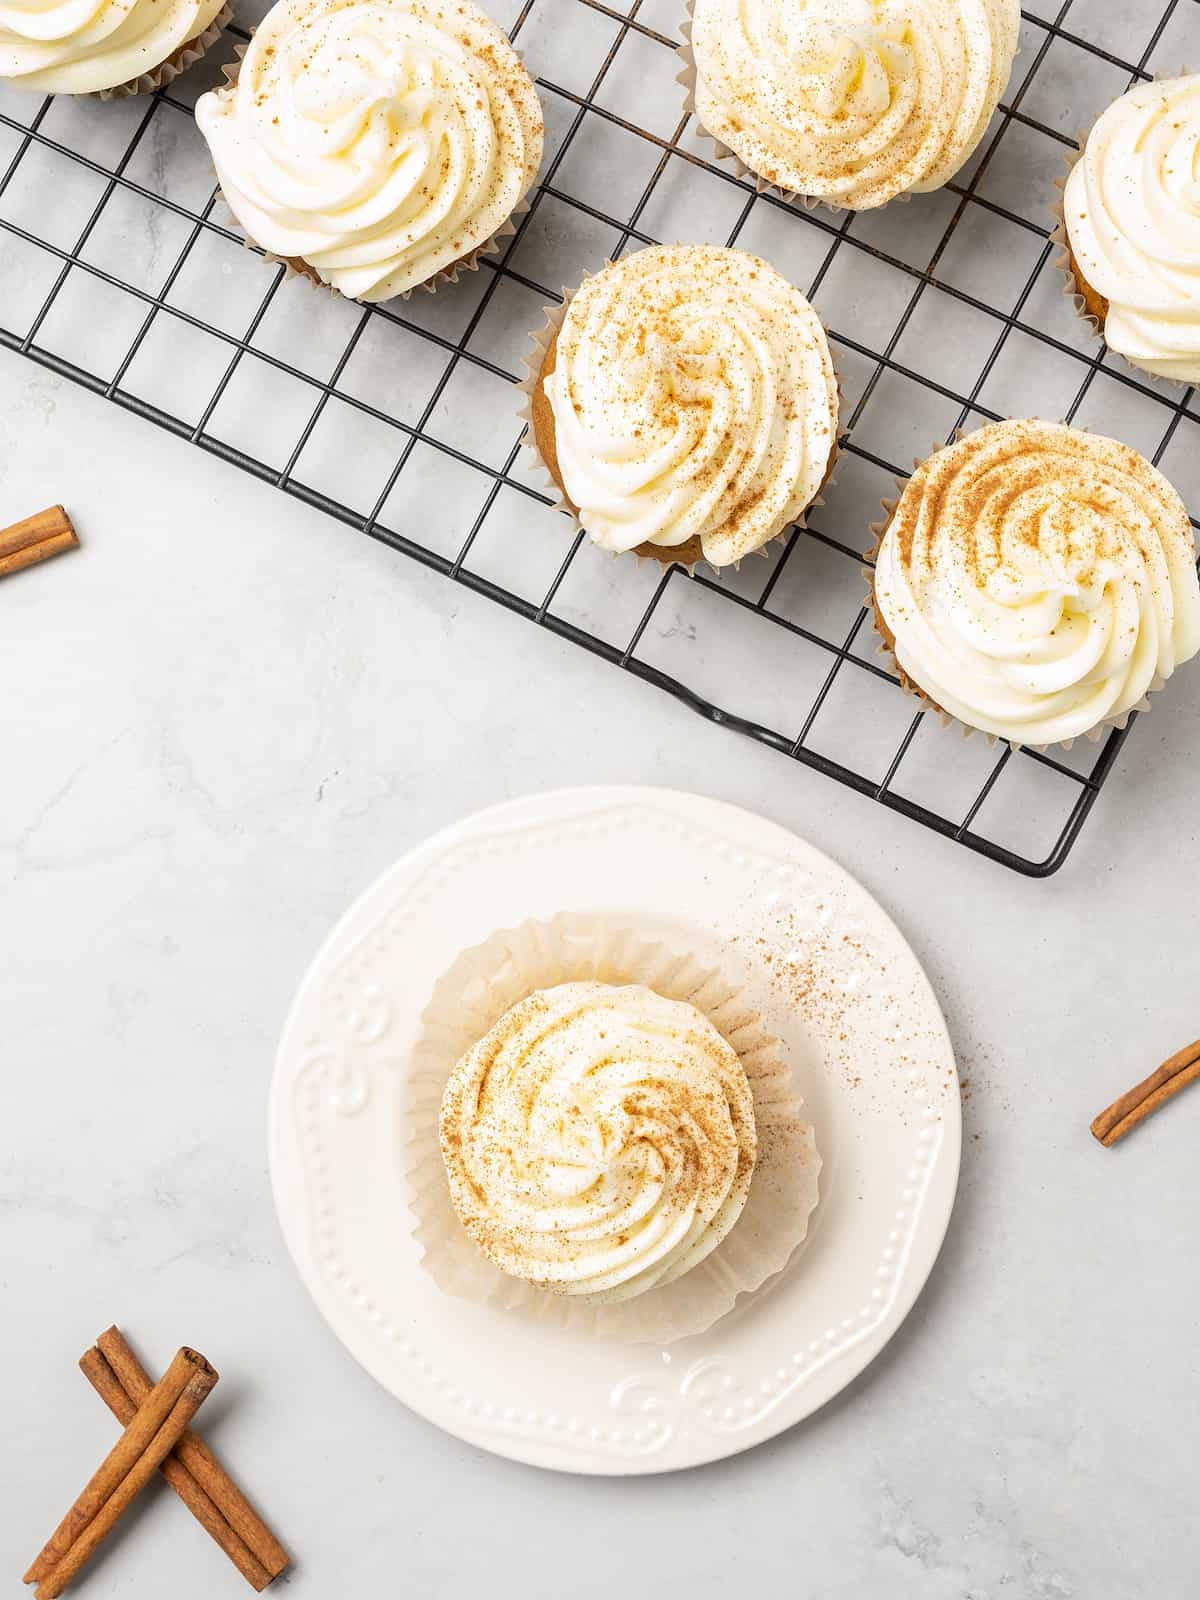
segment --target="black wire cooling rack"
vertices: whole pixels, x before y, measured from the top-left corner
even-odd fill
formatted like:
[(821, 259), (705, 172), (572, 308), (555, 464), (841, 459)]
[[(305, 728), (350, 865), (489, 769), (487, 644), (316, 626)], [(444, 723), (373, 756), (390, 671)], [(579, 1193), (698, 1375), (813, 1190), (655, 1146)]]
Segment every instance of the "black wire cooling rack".
[[(1200, 504), (1200, 421), (1192, 396), (1111, 362), (1063, 297), (1049, 234), (1055, 180), (1080, 128), (1134, 81), (1200, 58), (1198, 0), (1050, 0), (1023, 12), (1022, 47), (1007, 95), (972, 162), (946, 190), (860, 216), (781, 203), (717, 165), (682, 111), (676, 52), (684, 0), (484, 0), (509, 31), (537, 79), (548, 126), (543, 180), (504, 251), (439, 293), (368, 309), (315, 289), (248, 251), (214, 211), (213, 173), (190, 108), (233, 53), (235, 38), (162, 93), (129, 102), (33, 97), (5, 89), (0, 113), (0, 342), (671, 693), (687, 705), (1018, 871), (1045, 876), (1063, 864), (1127, 733), (1048, 754), (999, 748), (936, 725), (880, 666), (860, 573), (871, 520), (914, 458), (962, 426), (1017, 413), (1064, 417), (1128, 439)], [(737, 244), (766, 256), (810, 294), (828, 327), (847, 398), (838, 481), (806, 530), (721, 576), (602, 555), (555, 513), (520, 451), (516, 381), (542, 306), (608, 258), (663, 239)]]

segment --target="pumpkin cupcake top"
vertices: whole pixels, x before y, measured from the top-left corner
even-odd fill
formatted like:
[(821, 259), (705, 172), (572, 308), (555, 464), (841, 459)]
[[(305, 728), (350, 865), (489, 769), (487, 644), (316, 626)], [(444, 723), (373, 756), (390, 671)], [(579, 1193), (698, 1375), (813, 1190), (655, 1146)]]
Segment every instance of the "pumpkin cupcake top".
[(533, 84), (504, 33), (469, 0), (279, 0), (256, 31), (232, 85), (201, 97), (196, 120), (208, 141), (225, 198), (251, 239), (278, 256), (305, 261), (321, 279), (351, 298), (376, 302), (407, 292), (464, 259), (493, 236), (534, 182), (542, 155), (543, 121)]
[(1019, 0), (694, 0), (691, 40), (696, 76), (694, 99), (699, 122), (753, 172), (787, 192), (819, 198), (849, 209), (876, 208), (902, 193), (940, 188), (962, 166), (980, 139), (1006, 85), (1019, 38)]
[(711, 564), (728, 565), (768, 542), (796, 520), (815, 497), (827, 473), (836, 440), (838, 390), (824, 329), (807, 299), (763, 260), (741, 251), (709, 246), (660, 246), (640, 250), (587, 279), (571, 299), (555, 343), (553, 368), (541, 380), (554, 417), (554, 444), (562, 487), (591, 538), (610, 551), (625, 551), (646, 544), (672, 549), (697, 539)]
[(206, 30), (222, 10), (225, 0), (35, 0), (31, 3), (0, 6), (0, 76), (42, 93), (93, 93), (117, 87), (153, 71)]
[(1065, 186), (1063, 213), (1075, 271), (1105, 303), (1104, 334), (1109, 347), (1146, 371), (1188, 383), (1200, 382), (1200, 195), (1195, 184), (1200, 135), (1200, 74), (1140, 83), (1108, 107), (1092, 129)]
[(935, 703), (965, 724), (1018, 743), (1039, 745), (1067, 740), (1120, 717), (1200, 649), (1200, 598), (1192, 530), (1181, 497), (1149, 461), (1123, 443), (1062, 425), (1033, 419), (988, 424), (927, 459), (910, 478), (880, 542), (874, 577), (875, 606), (902, 673)]
[(625, 1299), (676, 1279), (710, 1253), (739, 1218), (748, 1195), (757, 1149), (753, 1100), (746, 1074), (733, 1048), (702, 1013), (688, 1003), (664, 998), (642, 985), (616, 986), (589, 980), (537, 991), (511, 1008), (455, 1067), (445, 1088), (439, 1136), (454, 1207), (472, 1239), (502, 1270), (539, 1287), (565, 1294)]

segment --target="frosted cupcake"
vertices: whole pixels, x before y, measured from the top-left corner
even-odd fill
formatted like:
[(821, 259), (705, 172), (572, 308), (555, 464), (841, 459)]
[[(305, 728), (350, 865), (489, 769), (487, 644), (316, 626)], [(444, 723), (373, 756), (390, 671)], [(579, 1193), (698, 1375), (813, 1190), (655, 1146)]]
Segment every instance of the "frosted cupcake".
[(1107, 345), (1143, 371), (1191, 384), (1200, 382), (1200, 196), (1196, 182), (1196, 151), (1200, 138), (1200, 76), (1190, 75), (1139, 84), (1110, 105), (1093, 127), (1064, 187), (1063, 214), (1068, 252), (1066, 263), (1084, 310), (1103, 331)]
[(1145, 458), (1124, 443), (1035, 419), (988, 424), (933, 455), (913, 473), (882, 534), (873, 574), (876, 624), (906, 686), (964, 724), (1018, 744), (1044, 745), (1073, 738), (1121, 720), (1200, 649), (1200, 598), (1192, 530), (1181, 496)]
[(449, 276), (490, 247), (535, 181), (544, 143), (541, 110), (532, 82), (505, 35), (470, 0), (279, 0), (258, 28), (230, 85), (201, 97), (195, 115), (212, 153), (224, 197), (250, 241), (348, 297), (367, 302), (383, 301)]
[(749, 1083), (735, 1050), (693, 1005), (661, 997), (645, 986), (575, 981), (534, 993), (510, 1009), (460, 1061), (447, 1082), (441, 1109), (441, 1146), (454, 1208), (472, 1240), (500, 1270), (539, 1289), (602, 1301), (625, 1300), (676, 1280), (710, 1254), (736, 1223), (747, 1200), (757, 1153), (754, 1108)]
[(572, 513), (596, 544), (612, 552), (633, 550), (662, 559), (728, 565), (759, 549), (800, 519), (825, 482), (836, 452), (838, 390), (828, 344), (818, 316), (803, 295), (763, 260), (735, 249), (680, 245), (644, 248), (587, 279), (538, 342), (531, 366), (529, 439)]
[(723, 152), (733, 153), (748, 171), (787, 194), (798, 194), (857, 211), (877, 207), (903, 194), (939, 189), (960, 169), (977, 146), (1007, 84), (1018, 41), (1019, 0), (807, 0), (694, 0), (685, 79), (698, 121)]
[(148, 92), (174, 79), (219, 37), (231, 14), (224, 0), (82, 0), (44, 0), (37, 4), (0, 6), (0, 76), (39, 93), (98, 94), (107, 97)]

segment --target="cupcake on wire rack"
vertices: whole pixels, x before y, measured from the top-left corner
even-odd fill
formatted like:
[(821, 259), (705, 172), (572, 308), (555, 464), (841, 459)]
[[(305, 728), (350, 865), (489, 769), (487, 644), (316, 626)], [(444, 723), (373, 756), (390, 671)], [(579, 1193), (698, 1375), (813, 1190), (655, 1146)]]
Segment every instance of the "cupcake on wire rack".
[(529, 360), (527, 441), (569, 511), (596, 544), (614, 553), (632, 551), (664, 561), (727, 566), (758, 550), (800, 521), (829, 477), (837, 451), (838, 386), (824, 329), (806, 297), (763, 260), (741, 251), (718, 247), (678, 245), (643, 248), (590, 277), (550, 316)]
[(1067, 247), (1061, 262), (1080, 310), (1102, 333), (1109, 347), (1142, 371), (1188, 384), (1200, 383), (1200, 195), (1196, 180), (1196, 152), (1200, 139), (1200, 75), (1183, 75), (1138, 84), (1109, 106), (1091, 129), (1064, 186), (1058, 238)]
[(172, 81), (197, 60), (217, 41), (232, 18), (232, 7), (223, 0), (82, 0), (49, 0), (45, 4), (0, 6), (0, 77), (42, 94), (96, 94), (107, 100), (148, 93)]
[(1180, 495), (1151, 463), (1126, 444), (1063, 425), (1030, 419), (992, 423), (962, 437), (918, 466), (879, 531), (871, 597), (877, 628), (906, 689), (958, 722), (1018, 745), (1045, 746), (1118, 725), (1200, 648), (1200, 597), (1193, 532)]
[(769, 0), (692, 0), (682, 55), (688, 107), (724, 157), (731, 155), (764, 186), (850, 210), (872, 209), (900, 196), (939, 189), (963, 166), (979, 142), (1007, 84), (1018, 41), (1019, 0)]
[(310, 279), (361, 302), (380, 302), (453, 279), (506, 234), (536, 178), (543, 149), (543, 118), (532, 81), (505, 34), (470, 0), (279, 0), (259, 27), (226, 86), (200, 98), (195, 118), (209, 146), (225, 200), (251, 243)]

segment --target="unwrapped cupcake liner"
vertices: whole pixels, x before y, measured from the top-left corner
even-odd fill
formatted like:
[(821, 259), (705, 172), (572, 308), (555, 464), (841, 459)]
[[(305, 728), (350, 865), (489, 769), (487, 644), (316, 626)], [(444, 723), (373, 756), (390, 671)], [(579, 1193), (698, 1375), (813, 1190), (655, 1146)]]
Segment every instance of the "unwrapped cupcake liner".
[(157, 67), (121, 84), (95, 92), (95, 97), (105, 101), (129, 98), (152, 93), (167, 86), (200, 60), (214, 44), (218, 42), (233, 19), (233, 5), (227, 3), (199, 35), (180, 46)]
[[(698, 73), (692, 42), (695, 0), (688, 0), (687, 15), (680, 28), (684, 41), (676, 48), (683, 65), (676, 79), (684, 88), (684, 112), (693, 117), (698, 135), (714, 152), (714, 161), (729, 163), (740, 180), (751, 183), (759, 194), (773, 195), (788, 204), (798, 204), (807, 210), (827, 209), (841, 216), (856, 209), (830, 199), (789, 190), (768, 180), (746, 165), (739, 155), (709, 131), (701, 119), (696, 104), (696, 89)], [(912, 192), (905, 190), (894, 196), (888, 203), (908, 203), (912, 198)]]
[[(516, 203), (509, 215), (490, 236), (465, 255), (420, 283), (381, 302), (354, 302), (364, 304), (389, 303), (393, 300), (408, 300), (415, 292), (432, 293), (445, 284), (456, 284), (462, 271), (478, 271), (482, 257), (499, 254), (508, 240), (515, 236), (520, 220), (531, 209), (527, 191)], [(232, 218), (244, 246), (270, 264), (284, 267), (285, 279), (300, 278), (317, 288), (342, 298), (342, 292), (337, 287), (323, 279), (315, 268), (303, 258), (279, 256), (253, 240), (220, 187), (218, 178), (217, 196)], [(222, 70), (228, 88), (232, 89), (237, 83), (242, 62), (249, 45), (247, 40), (236, 47), (234, 61), (223, 65)]]
[[(692, 955), (608, 917), (563, 913), (548, 922), (532, 921), (498, 933), (460, 956), (434, 987), (411, 1058), (402, 1111), (406, 1174), (413, 1196), (414, 1235), (422, 1251), (422, 1264), (444, 1293), (548, 1325), (619, 1342), (665, 1343), (700, 1334), (730, 1311), (738, 1297), (753, 1293), (782, 1272), (804, 1239), (817, 1199), (821, 1160), (778, 1042), (734, 983)], [(512, 1006), (535, 991), (575, 980), (644, 985), (665, 998), (688, 1002), (701, 1012), (736, 1051), (752, 1091), (757, 1135), (757, 1159), (746, 1205), (730, 1232), (702, 1261), (674, 1281), (631, 1298), (602, 1304), (542, 1289), (502, 1272), (475, 1246), (453, 1209), (440, 1146), (439, 1119), (444, 1087), (456, 1063)]]
[[(562, 328), (574, 291), (564, 287), (562, 304), (543, 306), (544, 326), (530, 332), (531, 350), (523, 359), (525, 375), (518, 385), (522, 398), (518, 414), (524, 425), (520, 443), (533, 470), (542, 480), (544, 491), (555, 509), (570, 518), (577, 532), (587, 533), (576, 510), (543, 457), (537, 442), (533, 416), (534, 395), (551, 346)], [(809, 512), (825, 503), (825, 495), (836, 485), (836, 471), (840, 450), (840, 419), (843, 406), (842, 379), (831, 352), (837, 396), (837, 412), (829, 461), (817, 493), (796, 519), (742, 559), (769, 556), (774, 545), (786, 543), (794, 529), (804, 529)], [(615, 560), (622, 554), (660, 566), (681, 565), (690, 575), (701, 565), (718, 575), (730, 568), (718, 567), (688, 547), (700, 544), (697, 538), (675, 547), (644, 543), (627, 552), (609, 552)], [(740, 561), (731, 564), (735, 571), (740, 567)], [(616, 264), (610, 260), (605, 267)]]
[[(1076, 151), (1064, 153), (1065, 172), (1054, 180), (1055, 196), (1051, 212), (1053, 223), (1049, 237), (1051, 242), (1060, 248), (1053, 264), (1062, 275), (1062, 291), (1071, 303), (1076, 314), (1087, 326), (1096, 342), (1105, 343), (1104, 320), (1090, 308), (1070, 244), (1065, 213), (1065, 188), (1071, 172), (1084, 153), (1087, 141), (1098, 120), (1097, 115), (1085, 131), (1076, 136)], [(1182, 391), (1194, 386), (1187, 381), (1149, 372), (1116, 350), (1112, 352), (1143, 380), (1151, 379)], [(1192, 75), (1192, 68), (1183, 67), (1171, 72), (1158, 71), (1153, 74), (1153, 82)], [(1104, 298), (1092, 287), (1094, 298), (1103, 302)]]
[[(934, 712), (942, 728), (956, 728), (964, 738), (979, 737), (991, 748), (1005, 742), (1014, 752), (1027, 747), (1043, 754), (1054, 748), (1070, 751), (1077, 737), (1085, 737), (1092, 743), (1101, 742), (1113, 729), (1124, 730), (1132, 713), (1147, 713), (1152, 706), (1146, 696), (1119, 715), (1106, 717), (1080, 735), (1051, 743), (1023, 746), (1020, 741), (1006, 740), (959, 719), (936, 702), (902, 667), (895, 650), (895, 637), (877, 605), (874, 580), (874, 568), (882, 542), (900, 499), (883, 498), (880, 503), (884, 516), (868, 526), (874, 542), (864, 555), (869, 565), (862, 569), (867, 585), (865, 604), (871, 615), (873, 626), (880, 643), (878, 652), (905, 692), (920, 702), (924, 710)], [(966, 430), (956, 429), (950, 441), (938, 440), (932, 445), (929, 455), (935, 454), (961, 439)], [(1156, 673), (1146, 694), (1156, 693), (1164, 687), (1166, 680)], [(903, 495), (908, 479), (895, 479), (898, 493)], [(927, 458), (914, 457), (914, 469), (920, 467)]]

